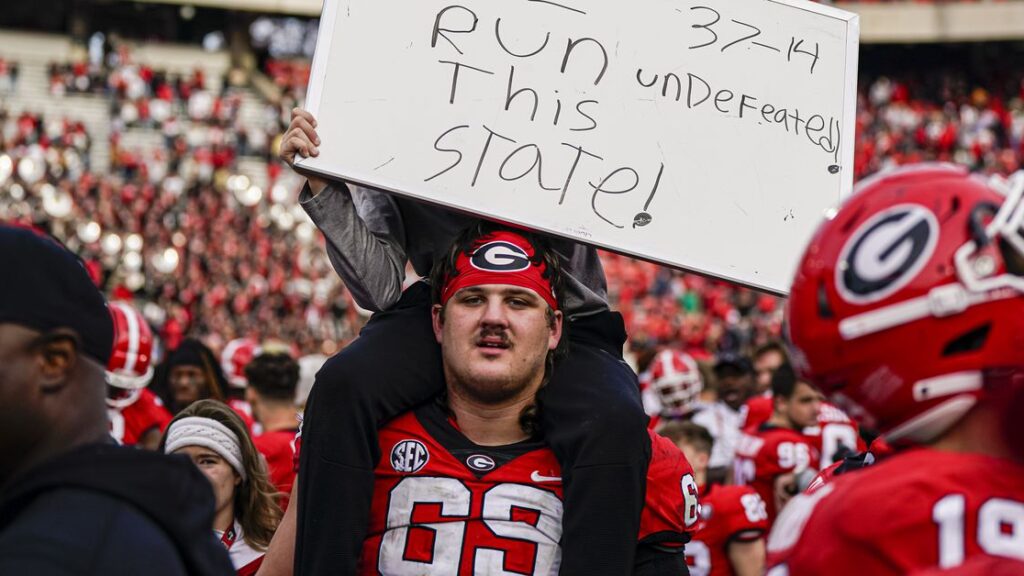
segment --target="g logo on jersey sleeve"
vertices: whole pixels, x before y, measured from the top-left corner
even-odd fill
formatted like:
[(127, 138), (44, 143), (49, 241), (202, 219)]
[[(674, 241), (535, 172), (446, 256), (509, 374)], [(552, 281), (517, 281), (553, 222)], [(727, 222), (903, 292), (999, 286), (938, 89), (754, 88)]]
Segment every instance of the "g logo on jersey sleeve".
[(845, 244), (841, 252), (835, 274), (837, 290), (843, 299), (854, 304), (867, 304), (881, 300), (891, 295), (907, 284), (918, 274), (934, 253), (939, 236), (937, 219), (931, 211), (922, 206), (914, 204), (902, 204), (880, 212), (859, 227)]
[(429, 460), (429, 453), (424, 445), (420, 441), (408, 439), (396, 443), (391, 452), (390, 459), (392, 466), (396, 472), (403, 473), (414, 473), (419, 471), (426, 465)]
[(494, 241), (483, 244), (474, 252), (469, 261), (474, 268), (489, 272), (516, 272), (528, 269), (531, 265), (528, 255), (522, 248), (510, 242), (504, 241)]

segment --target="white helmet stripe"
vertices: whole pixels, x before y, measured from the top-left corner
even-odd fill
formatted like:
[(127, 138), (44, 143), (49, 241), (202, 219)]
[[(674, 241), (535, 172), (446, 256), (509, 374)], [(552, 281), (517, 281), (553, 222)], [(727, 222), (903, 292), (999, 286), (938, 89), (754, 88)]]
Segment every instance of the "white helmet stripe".
[(131, 373), (134, 369), (137, 362), (141, 338), (140, 331), (140, 327), (138, 323), (138, 319), (131, 308), (118, 302), (118, 307), (123, 313), (126, 320), (128, 332), (128, 348), (125, 360), (124, 371)]

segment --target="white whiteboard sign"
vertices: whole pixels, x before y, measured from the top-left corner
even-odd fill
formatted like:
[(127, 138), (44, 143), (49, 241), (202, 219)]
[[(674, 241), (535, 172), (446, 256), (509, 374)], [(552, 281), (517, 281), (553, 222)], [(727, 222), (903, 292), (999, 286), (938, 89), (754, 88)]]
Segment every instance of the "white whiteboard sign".
[(567, 237), (626, 254), (779, 293), (786, 293), (802, 249), (825, 212), (851, 191), (859, 20), (854, 14), (802, 0), (401, 0), (326, 0), (306, 105), (319, 121), (320, 157), (299, 162), (304, 169)]

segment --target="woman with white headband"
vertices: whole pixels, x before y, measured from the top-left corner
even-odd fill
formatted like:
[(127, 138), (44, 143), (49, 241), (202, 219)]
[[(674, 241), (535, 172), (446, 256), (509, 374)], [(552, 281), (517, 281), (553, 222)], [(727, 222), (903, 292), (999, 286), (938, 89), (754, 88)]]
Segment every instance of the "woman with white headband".
[(215, 534), (226, 548), (238, 576), (251, 576), (259, 569), (268, 546), (282, 515), (277, 502), (278, 494), (269, 480), (263, 459), (254, 446), (247, 428), (238, 415), (228, 406), (220, 401), (207, 399), (195, 402), (180, 412), (169, 425), (161, 443), (163, 452), (187, 455), (208, 478), (214, 491), (216, 510), (213, 529)]

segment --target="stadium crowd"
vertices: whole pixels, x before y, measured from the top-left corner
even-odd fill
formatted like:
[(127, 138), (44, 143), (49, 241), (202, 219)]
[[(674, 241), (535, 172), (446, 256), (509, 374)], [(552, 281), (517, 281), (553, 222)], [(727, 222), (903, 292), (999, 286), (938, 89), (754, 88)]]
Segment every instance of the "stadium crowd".
[[(215, 95), (201, 72), (178, 76), (136, 62), (120, 49), (113, 60), (52, 64), (50, 94), (69, 100), (84, 92), (108, 98), (114, 130), (109, 142), (95, 142), (80, 121), (0, 110), (0, 240), (9, 265), (60, 271), (61, 284), (43, 272), (27, 275), (24, 289), (4, 288), (10, 307), (25, 306), (34, 291), (69, 302), (57, 312), (81, 319), (70, 353), (58, 337), (42, 342), (48, 358), (79, 354), (85, 367), (67, 378), (77, 391), (63, 411), (85, 403), (101, 364), (107, 409), (102, 428), (121, 443), (189, 457), (214, 489), (175, 504), (187, 519), (169, 526), (153, 520), (168, 512), (137, 493), (121, 495), (134, 505), (110, 531), (126, 541), (170, 541), (150, 558), (97, 558), (94, 565), (110, 573), (144, 569), (157, 558), (173, 573), (206, 574), (291, 574), (292, 557), (337, 557), (336, 550), (311, 535), (327, 529), (296, 516), (325, 489), (302, 484), (327, 475), (322, 443), (340, 419), (353, 418), (352, 439), (369, 425), (372, 449), (409, 433), (403, 414), (420, 403), (382, 401), (367, 425), (351, 413), (376, 398), (352, 397), (349, 412), (310, 411), (312, 436), (298, 435), (311, 375), (328, 357), (357, 391), (372, 386), (364, 381), (411, 378), (396, 367), (405, 353), (412, 371), (443, 367), (446, 379), (457, 361), (442, 348), (401, 346), (386, 356), (380, 327), (394, 317), (376, 313), (327, 253), (344, 245), (301, 199), (338, 193), (314, 191), (289, 169), (288, 135), (307, 130), (292, 112), (308, 79), (308, 66), (273, 60), (266, 69), (282, 96), (264, 107), (265, 124), (254, 129), (240, 118), (241, 94), (228, 83)], [(657, 507), (641, 489), (633, 535), (658, 525), (667, 539), (635, 541), (638, 574), (668, 574), (670, 558), (683, 542), (690, 574), (759, 574), (772, 565), (788, 565), (792, 574), (821, 573), (804, 544), (767, 539), (773, 525), (798, 535), (817, 500), (851, 485), (842, 476), (894, 452), (887, 442), (923, 414), (916, 407), (894, 415), (857, 387), (872, 376), (828, 364), (846, 341), (822, 342), (808, 310), (822, 306), (817, 287), (795, 287), (788, 318), (781, 298), (610, 253), (601, 253), (609, 308), (621, 315), (626, 355), (638, 373), (644, 418), (686, 456), (673, 479), (679, 501), (660, 505), (683, 511), (684, 524), (663, 526), (648, 518)], [(864, 83), (858, 95), (855, 176), (859, 180), (899, 165), (951, 161), (980, 174), (1009, 177), (1020, 170), (1024, 146), (1024, 75), (978, 85), (949, 70), (926, 78), (877, 76)], [(1019, 558), (1024, 504), (997, 510), (992, 544), (970, 545), (968, 555)], [(562, 438), (557, 423), (545, 421), (527, 439), (543, 434), (556, 450), (537, 461), (533, 482), (547, 481), (578, 473), (565, 457), (586, 441)], [(538, 299), (559, 313), (546, 328), (574, 319), (567, 340), (592, 331), (598, 341), (615, 331), (572, 318), (590, 295), (584, 285), (581, 302), (563, 301), (548, 279)], [(474, 430), (452, 399), (451, 379), (446, 390), (426, 389), (419, 402), (438, 397), (442, 418), (470, 438)], [(60, 319), (4, 310), (0, 318), (46, 334)], [(1020, 499), (1019, 486), (1006, 488), (1020, 467), (993, 463), (993, 492)], [(268, 190), (260, 189), (238, 170), (241, 156), (267, 161)], [(941, 171), (928, 177), (971, 202), (992, 199), (976, 186), (950, 181)], [(50, 233), (82, 260), (89, 276), (75, 277), (70, 255), (11, 224)], [(840, 407), (823, 400), (840, 376), (852, 379), (856, 402)], [(400, 312), (416, 294), (415, 276), (426, 276), (409, 251), (405, 294), (391, 302)], [(125, 144), (128, 131), (159, 132), (161, 148), (139, 152)], [(582, 561), (569, 527), (588, 534), (566, 508), (565, 562)], [(416, 453), (393, 453), (382, 461), (402, 473), (422, 470)], [(796, 321), (792, 334), (813, 358), (791, 357), (782, 343), (784, 321)], [(111, 146), (110, 171), (93, 172), (89, 157), (93, 146)], [(17, 88), (17, 63), (0, 60), (0, 91)], [(538, 396), (551, 414), (567, 403), (551, 393), (569, 386), (557, 380)], [(164, 480), (194, 486), (195, 470), (167, 465)], [(110, 302), (112, 333), (97, 316), (95, 285)], [(499, 236), (538, 260), (544, 242)], [(358, 352), (380, 354), (374, 374), (354, 369)], [(657, 488), (655, 465), (664, 455), (653, 442), (644, 481)], [(68, 434), (96, 434), (96, 425), (65, 418)], [(125, 457), (96, 445), (81, 454), (105, 462)], [(824, 512), (812, 516), (805, 541), (820, 541)], [(104, 505), (66, 495), (60, 505), (100, 511)], [(444, 290), (430, 301), (448, 306), (454, 274), (440, 276)], [(565, 410), (565, 422), (575, 422), (585, 405), (604, 417), (609, 409), (580, 401), (581, 408)], [(965, 343), (962, 334), (943, 345), (982, 348), (989, 332)], [(560, 264), (568, 278), (584, 277), (575, 257)], [(478, 472), (491, 470), (510, 453), (493, 451)], [(969, 418), (1001, 421), (1002, 413), (982, 402), (985, 411)], [(956, 568), (965, 556), (962, 543), (959, 557), (944, 556), (935, 567)], [(531, 525), (541, 525), (545, 513), (512, 506), (508, 514), (536, 514)], [(896, 572), (923, 567), (903, 551)], [(875, 355), (903, 368), (892, 344)], [(704, 508), (689, 510), (687, 477)], [(301, 573), (316, 573), (324, 564), (295, 562)], [(957, 463), (950, 457), (935, 474), (944, 479)], [(930, 182), (917, 194), (939, 203)], [(485, 347), (505, 349), (509, 344), (496, 335)], [(409, 536), (421, 545), (446, 534)], [(2, 539), (5, 523), (0, 519), (0, 550), (17, 549)], [(33, 538), (46, 527), (32, 526), (19, 536)], [(495, 232), (472, 238), (477, 251)], [(433, 333), (440, 334), (446, 329), (443, 308)], [(362, 563), (388, 561), (363, 551)], [(629, 485), (622, 484), (623, 511), (628, 509)], [(452, 286), (452, 294), (490, 283)], [(583, 338), (570, 345), (575, 351), (594, 342)], [(875, 386), (903, 386), (899, 375), (879, 385)], [(0, 405), (0, 430), (11, 414)], [(1013, 257), (999, 269), (1013, 275)], [(453, 309), (474, 304), (455, 297)], [(890, 193), (882, 183), (871, 198)], [(999, 400), (1019, 402), (1020, 391)], [(627, 403), (605, 402), (628, 413)], [(962, 370), (1001, 366), (966, 364)], [(868, 217), (847, 207), (851, 219)], [(985, 248), (977, 230), (970, 240)], [(228, 555), (210, 552), (211, 541)], [(450, 268), (466, 265), (453, 256)]]

